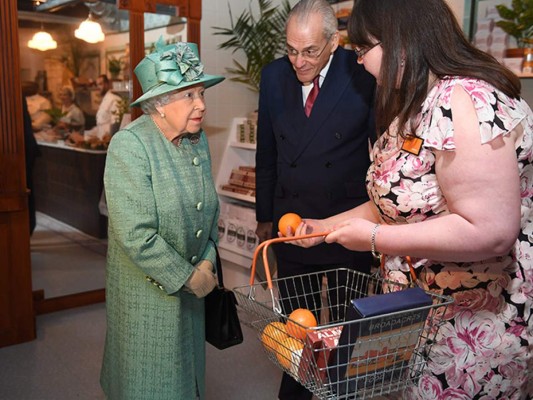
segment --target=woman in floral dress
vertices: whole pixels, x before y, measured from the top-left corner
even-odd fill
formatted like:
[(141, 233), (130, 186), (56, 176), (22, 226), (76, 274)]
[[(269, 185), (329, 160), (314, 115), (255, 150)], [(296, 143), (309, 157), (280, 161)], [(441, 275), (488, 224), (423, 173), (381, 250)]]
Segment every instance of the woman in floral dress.
[[(531, 399), (533, 395), (533, 320), (532, 316), (533, 294), (533, 112), (520, 95), (520, 80), (490, 56), (476, 49), (468, 43), (448, 6), (441, 0), (356, 0), (348, 26), (351, 42), (355, 44), (357, 59), (377, 79), (376, 114), (380, 136), (372, 151), (373, 162), (366, 176), (370, 202), (350, 211), (320, 221), (305, 219), (295, 234), (327, 229), (333, 231), (324, 238), (327, 243), (339, 243), (352, 250), (380, 252), (385, 258), (388, 278), (408, 282), (409, 269), (404, 256), (411, 256), (419, 279), (428, 289), (454, 297), (455, 302), (448, 310), (431, 354), (427, 370), (414, 388), (404, 395), (406, 399), (446, 400), (497, 399)], [(309, 239), (295, 244), (308, 247), (320, 241)]]

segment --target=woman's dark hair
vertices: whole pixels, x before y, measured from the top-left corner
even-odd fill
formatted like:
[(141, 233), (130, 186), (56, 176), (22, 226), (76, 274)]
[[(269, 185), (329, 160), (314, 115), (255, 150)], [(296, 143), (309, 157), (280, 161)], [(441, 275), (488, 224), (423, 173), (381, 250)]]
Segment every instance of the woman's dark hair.
[[(449, 76), (464, 76), (485, 81), (512, 98), (518, 98), (520, 94), (520, 80), (490, 55), (477, 49), (467, 41), (453, 13), (443, 0), (354, 0), (354, 6), (348, 22), (348, 34), (351, 42), (361, 48), (368, 47), (379, 41), (383, 50), (383, 54), (376, 98), (376, 115), (378, 132), (386, 129), (397, 116), (400, 135), (407, 126), (408, 121), (419, 113), (421, 106), (427, 95), (430, 71), (438, 78)], [(412, 133), (417, 126), (410, 126)]]

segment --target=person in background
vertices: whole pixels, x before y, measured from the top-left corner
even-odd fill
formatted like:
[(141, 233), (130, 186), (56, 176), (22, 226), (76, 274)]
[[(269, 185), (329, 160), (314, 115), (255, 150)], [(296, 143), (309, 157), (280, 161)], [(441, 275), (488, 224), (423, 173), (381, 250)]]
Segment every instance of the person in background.
[(111, 83), (106, 75), (104, 74), (97, 77), (96, 84), (101, 96), (101, 102), (96, 114), (96, 126), (98, 130), (98, 137), (100, 138), (111, 134), (112, 125), (119, 122), (118, 119), (120, 96), (111, 91)]
[(83, 132), (85, 124), (85, 118), (81, 109), (76, 105), (75, 100), (74, 93), (71, 87), (63, 86), (59, 92), (59, 97), (62, 103), (61, 110), (63, 116), (59, 120), (55, 127), (56, 130), (68, 132), (71, 131)]
[(52, 119), (51, 115), (45, 111), (52, 109), (52, 104), (47, 98), (38, 93), (39, 87), (37, 83), (32, 81), (25, 81), (22, 85), (24, 95), (26, 99), (28, 109), (32, 123), (32, 128), (34, 132), (38, 131), (50, 126)]
[[(256, 232), (261, 241), (277, 236), (278, 221), (283, 214), (290, 212), (319, 218), (350, 209), (369, 200), (365, 188), (365, 176), (369, 163), (369, 139), (374, 136), (373, 98), (376, 80), (355, 62), (353, 52), (340, 48), (337, 20), (333, 9), (326, 0), (301, 0), (292, 8), (286, 23), (286, 37), (287, 55), (266, 66), (262, 72), (259, 101), (256, 164), (256, 217), (258, 222)], [(316, 273), (337, 267), (347, 267), (369, 272), (372, 261), (370, 253), (358, 253), (347, 250), (339, 245), (332, 246), (322, 245), (312, 249), (305, 249), (285, 244), (275, 245), (278, 278), (290, 278), (301, 274)], [(320, 291), (321, 275), (307, 283), (293, 288), (281, 287), (281, 299), (300, 298), (309, 293), (315, 293), (307, 304), (321, 305)], [(279, 399), (311, 399), (312, 394), (288, 375), (284, 374), (279, 392)], [(309, 114), (306, 114), (306, 101), (319, 88), (318, 94)], [(288, 315), (297, 306), (296, 302), (283, 301), (283, 311)], [(333, 274), (328, 274), (328, 283), (333, 286), (336, 282)]]
[(107, 329), (101, 379), (101, 384), (108, 399), (205, 399), (205, 338), (204, 297), (217, 285), (214, 271), (219, 203), (211, 172), (211, 160), (206, 136), (201, 126), (206, 112), (205, 89), (221, 82), (224, 77), (204, 74), (196, 44), (183, 42), (165, 46), (160, 38), (155, 52), (146, 56), (134, 70), (144, 94), (131, 104), (142, 107), (144, 114), (114, 135), (108, 148), (104, 178), (109, 219), (106, 288)]
[[(405, 399), (480, 399), (529, 399), (533, 398), (533, 189), (533, 112), (520, 95), (520, 80), (491, 56), (478, 50), (467, 41), (452, 12), (443, 0), (356, 0), (348, 24), (349, 37), (356, 48), (357, 61), (376, 77), (378, 83), (376, 116), (378, 127), (388, 127), (374, 144), (367, 180), (370, 201), (352, 210), (321, 220), (307, 219), (297, 228), (296, 233), (331, 230), (324, 241), (342, 245), (351, 250), (379, 252), (384, 257), (387, 278), (408, 283), (409, 269), (405, 256), (411, 256), (420, 282), (425, 288), (454, 298), (454, 302), (448, 309), (430, 353), (427, 368), (417, 384), (405, 394)], [(310, 246), (321, 241), (311, 239), (297, 242), (301, 246)]]

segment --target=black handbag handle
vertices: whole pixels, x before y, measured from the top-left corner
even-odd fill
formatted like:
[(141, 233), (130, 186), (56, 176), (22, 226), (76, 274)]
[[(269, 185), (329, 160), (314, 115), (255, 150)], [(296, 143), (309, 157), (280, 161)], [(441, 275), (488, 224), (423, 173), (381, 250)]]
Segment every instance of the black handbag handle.
[(217, 272), (218, 282), (219, 287), (224, 287), (223, 278), (222, 266), (221, 259), (219, 253), (218, 247), (215, 243), (216, 259), (216, 268)]

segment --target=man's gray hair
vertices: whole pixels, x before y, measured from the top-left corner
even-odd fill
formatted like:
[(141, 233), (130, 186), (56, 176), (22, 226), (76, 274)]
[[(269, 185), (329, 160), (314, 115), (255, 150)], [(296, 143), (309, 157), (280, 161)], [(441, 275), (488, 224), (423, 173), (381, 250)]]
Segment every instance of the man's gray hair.
[(291, 10), (287, 18), (286, 27), (292, 18), (296, 18), (298, 22), (306, 22), (310, 15), (317, 13), (322, 16), (324, 33), (324, 38), (330, 38), (338, 29), (338, 21), (331, 5), (325, 0), (300, 0)]

